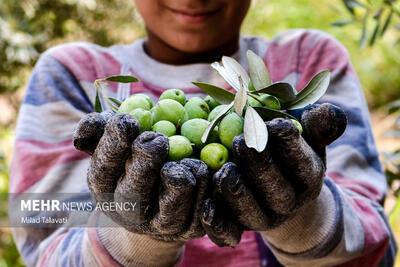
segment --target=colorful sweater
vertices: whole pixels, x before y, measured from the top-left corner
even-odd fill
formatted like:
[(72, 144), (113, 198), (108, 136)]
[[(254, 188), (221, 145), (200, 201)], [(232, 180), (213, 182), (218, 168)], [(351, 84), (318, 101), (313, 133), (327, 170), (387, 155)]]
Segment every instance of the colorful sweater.
[[(316, 205), (315, 214), (301, 212), (291, 221), (273, 230), (263, 233), (245, 232), (239, 245), (234, 248), (219, 248), (206, 237), (186, 242), (180, 256), (179, 266), (307, 266), (392, 266), (396, 252), (396, 246), (382, 205), (387, 188), (385, 178), (381, 169), (371, 129), (368, 110), (360, 85), (345, 48), (337, 41), (323, 32), (311, 30), (289, 30), (270, 40), (253, 37), (241, 37), (240, 48), (233, 56), (247, 68), (246, 51), (250, 48), (264, 59), (269, 69), (272, 80), (289, 82), (298, 90), (304, 87), (313, 75), (327, 68), (332, 72), (331, 83), (327, 93), (320, 102), (330, 102), (344, 109), (348, 117), (348, 125), (345, 134), (327, 148), (327, 172), (324, 186)], [(143, 50), (143, 39), (128, 45), (121, 45), (105, 48), (87, 43), (73, 43), (55, 47), (43, 54), (35, 67), (20, 110), (16, 132), (16, 138), (10, 178), (10, 193), (69, 193), (82, 192), (90, 197), (86, 182), (86, 174), (89, 162), (89, 156), (76, 150), (71, 142), (74, 128), (82, 116), (93, 111), (94, 90), (93, 83), (95, 79), (118, 74), (130, 74), (139, 78), (141, 82), (130, 84), (111, 84), (109, 88), (104, 88), (105, 95), (122, 99), (133, 93), (146, 93), (155, 100), (167, 88), (180, 88), (190, 97), (203, 93), (192, 85), (191, 81), (202, 81), (218, 85), (225, 88), (230, 88), (208, 64), (196, 64), (181, 66), (166, 65), (151, 59)], [(29, 227), (12, 229), (20, 253), (28, 266), (122, 266), (158, 266), (162, 258), (162, 248), (178, 253), (173, 244), (162, 244), (154, 249), (150, 241), (144, 245), (135, 243), (136, 238), (122, 228), (110, 231), (99, 228), (63, 228), (53, 231), (41, 231)], [(146, 257), (138, 253), (147, 253)]]

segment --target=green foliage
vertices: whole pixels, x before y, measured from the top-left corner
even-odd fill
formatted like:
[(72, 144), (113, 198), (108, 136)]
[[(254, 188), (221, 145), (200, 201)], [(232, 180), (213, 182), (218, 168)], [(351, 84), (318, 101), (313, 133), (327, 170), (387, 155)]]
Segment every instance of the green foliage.
[[(395, 99), (400, 99), (400, 76), (398, 71), (400, 68), (400, 51), (399, 46), (394, 45), (399, 36), (398, 31), (395, 26), (399, 23), (399, 18), (393, 15), (392, 21), (382, 38), (377, 38), (373, 47), (367, 46), (360, 51), (359, 42), (361, 36), (362, 22), (362, 11), (358, 6), (355, 10), (356, 14), (361, 17), (357, 22), (345, 27), (335, 27), (331, 24), (338, 21), (353, 21), (353, 16), (348, 11), (341, 0), (323, 0), (317, 1), (301, 0), (291, 1), (287, 5), (279, 0), (271, 0), (267, 1), (257, 0), (253, 0), (253, 4), (242, 28), (243, 34), (248, 34), (266, 37), (268, 39), (272, 38), (283, 31), (294, 28), (314, 28), (325, 31), (339, 40), (348, 50), (353, 64), (359, 77), (366, 95), (368, 104), (372, 108), (385, 105)], [(367, 35), (371, 36), (374, 26), (374, 19), (369, 19)], [(383, 0), (369, 1), (378, 6)], [(386, 18), (386, 11), (382, 13), (382, 18)], [(398, 0), (395, 5), (399, 5)]]
[[(395, 181), (400, 181), (400, 148), (392, 152), (383, 152), (384, 159), (383, 163), (385, 168), (385, 172), (387, 179), (389, 187), (393, 189), (396, 196), (400, 198), (400, 187), (395, 188)], [(385, 135), (397, 138), (400, 138), (400, 115), (393, 125), (391, 130), (386, 132)], [(395, 101), (389, 105), (389, 112), (391, 113), (395, 112), (399, 113), (400, 109), (400, 101)]]
[[(10, 155), (11, 153), (11, 145), (13, 137), (12, 131), (8, 127), (0, 128), (0, 194), (4, 194), (8, 192), (9, 178)], [(15, 245), (13, 239), (10, 229), (0, 229), (0, 267), (4, 267), (11, 266), (15, 267), (24, 266), (23, 262)], [(0, 201), (0, 220), (3, 221), (8, 220), (6, 201)], [(5, 199), (2, 195), (1, 199)]]
[[(340, 27), (352, 24), (357, 24), (361, 25), (361, 30), (360, 47), (364, 48), (368, 41), (370, 46), (373, 46), (378, 38), (382, 38), (388, 29), (392, 27), (396, 30), (400, 30), (392, 24), (394, 24), (395, 16), (397, 21), (400, 18), (399, 5), (397, 0), (381, 0), (377, 1), (363, 0), (341, 0), (349, 12), (352, 18), (351, 20), (339, 21), (332, 24), (334, 26), (338, 26)], [(400, 38), (396, 41), (399, 42)]]
[(133, 1), (119, 0), (103, 0), (99, 1), (91, 0), (84, 1), (72, 0), (23, 0), (19, 1), (3, 0), (0, 3), (0, 93), (8, 91), (14, 91), (22, 87), (25, 83), (33, 64), (41, 52), (56, 44), (63, 43), (67, 41), (88, 41), (103, 45), (109, 45), (129, 40), (130, 41), (142, 34), (143, 32), (134, 11)]

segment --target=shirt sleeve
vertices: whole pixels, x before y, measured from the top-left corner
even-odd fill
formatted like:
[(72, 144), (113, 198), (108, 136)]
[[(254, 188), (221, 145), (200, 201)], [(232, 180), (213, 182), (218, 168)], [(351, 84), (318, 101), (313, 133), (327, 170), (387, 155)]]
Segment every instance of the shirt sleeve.
[(310, 30), (292, 30), (281, 35), (272, 42), (266, 56), (266, 62), (271, 72), (272, 80), (284, 80), (296, 85), (298, 91), (305, 86), (312, 77), (322, 70), (331, 70), (331, 82), (327, 92), (320, 102), (329, 102), (342, 108), (347, 115), (348, 125), (343, 135), (327, 148), (327, 171), (324, 185), (321, 194), (317, 200), (299, 212), (293, 220), (265, 234), (266, 241), (280, 262), (286, 266), (330, 266), (334, 265), (347, 266), (377, 266), (383, 262), (389, 264), (394, 262), (397, 247), (382, 205), (387, 189), (385, 177), (381, 169), (377, 151), (372, 133), (367, 105), (357, 76), (351, 64), (346, 49), (335, 39), (323, 32)]
[[(94, 79), (120, 73), (119, 65), (105, 73), (97, 66), (97, 72), (92, 72), (89, 67), (93, 65), (87, 55), (95, 53), (83, 52), (82, 47), (73, 47), (69, 46), (46, 52), (39, 60), (34, 69), (19, 113), (16, 131), (15, 145), (10, 175), (10, 192), (14, 197), (29, 193), (34, 196), (50, 193), (54, 196), (70, 196), (75, 193), (92, 201), (86, 182), (86, 175), (90, 157), (74, 148), (72, 138), (75, 126), (85, 114), (93, 111), (94, 88), (92, 86)], [(17, 227), (12, 230), (16, 244), (27, 266), (139, 266), (154, 266), (155, 256), (158, 264), (170, 265), (178, 260), (178, 254), (181, 244), (160, 242), (141, 235), (135, 235), (118, 226), (106, 227), (98, 227), (98, 218), (104, 215), (92, 212), (89, 219), (90, 227), (58, 228)], [(100, 55), (96, 59), (100, 66), (110, 66), (110, 59), (102, 63)], [(104, 91), (107, 96), (114, 96), (115, 92), (111, 90)], [(60, 200), (65, 202), (77, 200), (66, 198)], [(13, 215), (14, 211), (10, 209), (9, 214)], [(73, 51), (72, 55), (67, 53)]]

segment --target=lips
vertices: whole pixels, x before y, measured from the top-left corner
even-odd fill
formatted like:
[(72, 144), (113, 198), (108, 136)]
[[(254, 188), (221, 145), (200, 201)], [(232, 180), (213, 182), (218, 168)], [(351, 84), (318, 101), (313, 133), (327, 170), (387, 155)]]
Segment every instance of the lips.
[(178, 19), (186, 23), (203, 23), (205, 22), (219, 12), (220, 9), (178, 9), (167, 7), (166, 7), (170, 12), (174, 14)]

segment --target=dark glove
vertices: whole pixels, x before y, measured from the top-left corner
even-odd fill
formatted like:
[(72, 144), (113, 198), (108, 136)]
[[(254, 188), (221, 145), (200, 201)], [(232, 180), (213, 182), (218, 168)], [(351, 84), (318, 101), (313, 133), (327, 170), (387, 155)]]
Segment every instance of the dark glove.
[(95, 201), (99, 203), (114, 201), (119, 202), (136, 202), (137, 206), (134, 211), (104, 212), (108, 217), (131, 232), (148, 235), (159, 240), (170, 241), (185, 241), (190, 239), (202, 237), (205, 233), (200, 221), (200, 213), (202, 205), (205, 199), (207, 187), (211, 179), (207, 165), (200, 160), (190, 159), (185, 159), (178, 162), (167, 162), (169, 145), (167, 136), (154, 132), (144, 132), (139, 135), (139, 125), (136, 119), (128, 114), (92, 113), (85, 116), (79, 123), (74, 135), (74, 145), (78, 149), (92, 155), (87, 177), (88, 187)]
[[(302, 136), (291, 120), (279, 118), (266, 122), (269, 134), (269, 141), (266, 149), (260, 153), (246, 146), (243, 135), (236, 137), (233, 143), (233, 153), (237, 163), (228, 162), (212, 178), (217, 194), (215, 198), (207, 199), (203, 208), (202, 222), (208, 236), (219, 246), (234, 246), (240, 241), (240, 237), (243, 230), (263, 231), (275, 228), (294, 216), (299, 208), (315, 199), (319, 196), (324, 180), (326, 168), (326, 161), (325, 148), (344, 132), (347, 122), (346, 116), (340, 108), (330, 104), (320, 104), (293, 113), (302, 124), (303, 130)], [(226, 229), (235, 229), (230, 234)]]

